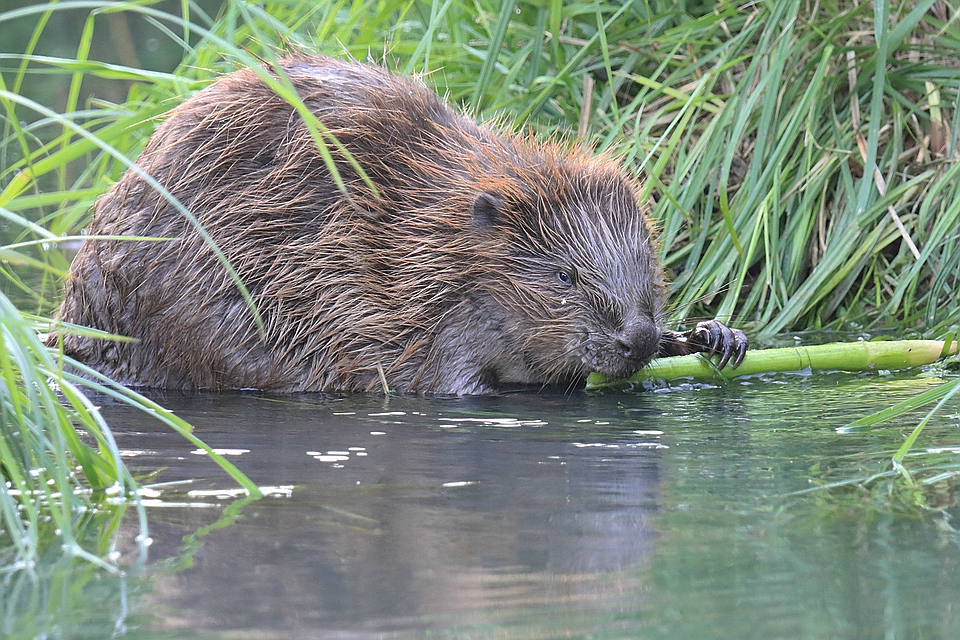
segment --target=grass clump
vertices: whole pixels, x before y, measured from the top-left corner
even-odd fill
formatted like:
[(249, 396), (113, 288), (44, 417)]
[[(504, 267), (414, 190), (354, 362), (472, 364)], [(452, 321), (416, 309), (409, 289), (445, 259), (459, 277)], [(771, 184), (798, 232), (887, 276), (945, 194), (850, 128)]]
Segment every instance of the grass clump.
[(773, 2), (756, 4), (746, 11), (720, 2), (711, 13), (693, 21), (663, 12), (639, 42), (608, 34), (607, 41), (620, 44), (607, 53), (614, 80), (601, 89), (599, 102), (610, 105), (606, 119), (599, 115), (592, 131), (601, 144), (625, 151), (648, 176), (648, 187), (658, 200), (652, 216), (661, 224), (665, 262), (674, 274), (674, 300), (678, 316), (737, 318), (763, 340), (790, 329), (842, 328), (850, 324), (921, 331), (948, 324), (958, 317), (957, 277), (960, 218), (956, 108), (960, 89), (960, 69), (953, 54), (959, 33), (955, 8), (943, 3), (852, 5), (828, 3)]
[[(0, 453), (4, 482), (0, 489), (0, 508), (5, 536), (15, 553), (12, 565), (30, 567), (52, 531), (57, 531), (66, 552), (101, 563), (100, 557), (89, 552), (77, 543), (78, 523), (91, 514), (97, 501), (95, 494), (131, 495), (136, 486), (123, 464), (109, 430), (90, 401), (74, 384), (61, 377), (61, 397), (47, 381), (60, 374), (59, 366), (37, 336), (36, 325), (25, 317), (3, 295), (0, 299), (0, 369), (4, 378), (0, 390)], [(133, 500), (139, 516), (141, 535), (145, 535), (145, 516), (138, 502)], [(79, 438), (78, 427), (94, 439), (95, 445), (91, 446)]]
[[(183, 27), (182, 38), (190, 39), (191, 22), (147, 6), (66, 2), (32, 6), (0, 13), (0, 25), (15, 26), (3, 33), (32, 33), (22, 53), (0, 53), (0, 121), (3, 125), (0, 140), (0, 215), (7, 223), (0, 248), (0, 377), (0, 469), (3, 481), (0, 491), (0, 571), (17, 584), (19, 571), (33, 572), (39, 561), (57, 548), (68, 556), (82, 558), (108, 571), (117, 571), (120, 522), (129, 508), (136, 512), (135, 538), (142, 561), (148, 538), (145, 513), (139, 499), (137, 484), (124, 464), (110, 430), (91, 398), (98, 396), (133, 405), (176, 430), (215, 459), (252, 496), (260, 490), (230, 464), (190, 433), (191, 427), (146, 398), (64, 357), (57, 349), (47, 347), (41, 338), (50, 330), (83, 332), (83, 328), (59, 326), (49, 317), (56, 305), (56, 284), (64, 277), (67, 261), (58, 246), (81, 239), (73, 234), (84, 226), (94, 199), (126, 169), (152, 130), (155, 118), (171, 107), (170, 97), (192, 89), (190, 78), (121, 64), (90, 61), (96, 19), (133, 8), (144, 18), (160, 24), (165, 19)], [(47, 28), (59, 17), (72, 20), (80, 9), (87, 14), (78, 35), (75, 58), (39, 54)], [(81, 89), (88, 80), (105, 79), (128, 87), (125, 101), (113, 103), (92, 99), (80, 106)], [(45, 84), (30, 82), (38, 67), (54, 73), (63, 91), (58, 105)]]
[[(728, 1), (699, 5), (693, 10), (669, 3), (536, 4), (441, 2), (224, 3), (215, 21), (193, 2), (166, 14), (159, 3), (107, 5), (88, 13), (81, 33), (92, 38), (105, 16), (122, 10), (132, 24), (145, 22), (181, 48), (181, 65), (172, 73), (91, 59), (91, 44), (82, 42), (75, 57), (13, 56), (22, 72), (60, 74), (70, 79), (64, 114), (73, 114), (126, 157), (135, 155), (162, 112), (226, 70), (273, 60), (284, 52), (304, 51), (376, 61), (404, 73), (420, 72), (438, 91), (477, 115), (570, 138), (585, 138), (596, 149), (617, 152), (645, 179), (654, 219), (662, 229), (663, 258), (671, 273), (676, 318), (719, 316), (749, 325), (762, 339), (787, 330), (861, 325), (922, 332), (950, 324), (960, 313), (956, 285), (960, 215), (956, 109), (960, 94), (960, 67), (952, 54), (960, 41), (956, 8), (943, 1), (851, 5), (781, 0), (742, 7)], [(86, 186), (114, 181), (126, 167), (65, 130), (53, 149), (30, 151), (36, 162), (56, 150), (89, 153)], [(78, 110), (83, 84), (101, 77), (132, 85), (125, 101)], [(57, 231), (81, 225), (96, 188), (84, 195)], [(35, 18), (70, 5), (27, 7)]]

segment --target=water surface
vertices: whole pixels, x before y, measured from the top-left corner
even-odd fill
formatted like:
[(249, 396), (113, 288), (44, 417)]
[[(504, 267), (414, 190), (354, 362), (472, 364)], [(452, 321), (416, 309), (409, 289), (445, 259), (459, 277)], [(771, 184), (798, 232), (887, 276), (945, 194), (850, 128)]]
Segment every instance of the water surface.
[[(960, 637), (954, 603), (960, 603), (959, 539), (951, 523), (957, 509), (918, 517), (915, 510), (896, 515), (864, 508), (876, 499), (866, 490), (800, 493), (827, 482), (865, 477), (889, 467), (889, 458), (920, 418), (914, 415), (866, 432), (837, 433), (839, 426), (939, 383), (933, 376), (839, 375), (739, 381), (720, 387), (695, 387), (603, 395), (514, 394), (492, 398), (268, 397), (252, 394), (165, 395), (158, 398), (196, 426), (199, 437), (222, 450), (259, 485), (275, 487), (273, 496), (245, 505), (239, 519), (183, 546), (184, 536), (219, 520), (232, 482), (195, 448), (134, 411), (110, 405), (103, 407), (134, 467), (163, 470), (157, 482), (193, 481), (161, 487), (150, 509), (152, 566), (130, 579), (139, 585), (120, 626), (132, 637), (221, 638), (558, 638), (945, 638)], [(960, 445), (956, 401), (925, 430), (918, 450)], [(956, 495), (956, 477), (941, 481), (940, 495)], [(186, 549), (189, 561), (168, 565)]]

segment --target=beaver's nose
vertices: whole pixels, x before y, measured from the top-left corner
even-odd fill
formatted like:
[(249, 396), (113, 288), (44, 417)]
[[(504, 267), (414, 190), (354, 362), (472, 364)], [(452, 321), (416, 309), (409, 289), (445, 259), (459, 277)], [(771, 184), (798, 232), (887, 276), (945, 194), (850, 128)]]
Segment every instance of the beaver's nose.
[(628, 360), (639, 362), (646, 362), (655, 356), (659, 348), (660, 331), (650, 320), (641, 318), (627, 322), (619, 334), (615, 337), (614, 342), (617, 349), (622, 357)]

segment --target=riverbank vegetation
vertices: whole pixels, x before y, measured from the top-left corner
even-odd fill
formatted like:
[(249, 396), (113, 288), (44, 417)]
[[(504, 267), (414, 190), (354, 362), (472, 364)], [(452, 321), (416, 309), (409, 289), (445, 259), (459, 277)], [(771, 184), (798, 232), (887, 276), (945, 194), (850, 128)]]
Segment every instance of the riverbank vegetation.
[[(1, 562), (25, 562), (53, 539), (81, 554), (75, 535), (89, 510), (109, 509), (111, 492), (135, 498), (134, 485), (88, 392), (120, 396), (179, 429), (188, 428), (144, 399), (102, 380), (91, 387), (62, 372), (62, 359), (35, 337), (48, 330), (67, 262), (62, 250), (81, 232), (95, 199), (124, 173), (166, 111), (223, 73), (297, 51), (372, 60), (403, 73), (421, 73), (425, 82), (474, 115), (619, 155), (643, 181), (669, 273), (675, 321), (718, 316), (746, 329), (760, 343), (786, 331), (817, 329), (935, 336), (960, 319), (960, 120), (960, 20), (956, 3), (942, 1), (853, 3), (782, 0), (752, 4), (725, 2), (398, 1), (318, 2), (147, 2), (68, 1), (23, 6), (0, 13), (0, 119), (0, 213), (5, 221), (2, 252), (0, 384), (3, 539), (14, 544), (16, 557)], [(108, 541), (117, 524), (103, 528)]]

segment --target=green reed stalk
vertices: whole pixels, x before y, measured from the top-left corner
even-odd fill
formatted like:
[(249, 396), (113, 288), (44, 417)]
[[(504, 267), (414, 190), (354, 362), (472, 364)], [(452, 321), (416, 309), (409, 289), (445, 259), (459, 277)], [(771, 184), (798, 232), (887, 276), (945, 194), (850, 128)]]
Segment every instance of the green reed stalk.
[(628, 380), (613, 380), (593, 373), (588, 380), (587, 389), (619, 388), (646, 381), (687, 379), (697, 381), (720, 380), (751, 375), (784, 372), (813, 371), (843, 371), (852, 372), (886, 370), (897, 370), (931, 364), (943, 357), (957, 353), (957, 342), (949, 346), (943, 341), (929, 340), (888, 341), (839, 343), (771, 349), (749, 350), (737, 370), (728, 366), (719, 370), (712, 360), (700, 354), (656, 359)]

